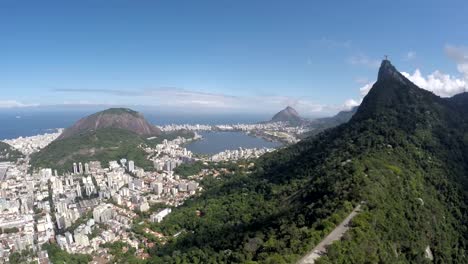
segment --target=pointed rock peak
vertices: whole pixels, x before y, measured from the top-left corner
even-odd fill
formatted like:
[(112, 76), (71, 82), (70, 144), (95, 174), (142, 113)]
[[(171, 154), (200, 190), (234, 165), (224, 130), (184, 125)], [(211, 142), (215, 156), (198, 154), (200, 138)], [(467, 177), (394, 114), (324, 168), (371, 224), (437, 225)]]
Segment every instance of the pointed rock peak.
[(406, 82), (406, 78), (394, 67), (388, 59), (384, 59), (381, 64), (378, 75), (378, 81), (391, 80), (396, 80), (400, 82), (405, 83)]
[(283, 110), (295, 113), (297, 113), (297, 111), (293, 108), (290, 106), (288, 106)]
[(302, 119), (297, 111), (293, 108), (289, 106), (288, 106), (273, 116), (272, 121), (275, 122), (283, 121), (286, 122), (300, 122)]

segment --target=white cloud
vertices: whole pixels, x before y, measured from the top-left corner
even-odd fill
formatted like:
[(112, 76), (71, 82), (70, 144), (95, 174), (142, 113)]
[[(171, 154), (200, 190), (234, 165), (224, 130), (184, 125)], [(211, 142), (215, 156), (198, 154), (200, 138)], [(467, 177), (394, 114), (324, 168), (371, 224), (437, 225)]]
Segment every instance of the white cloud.
[[(420, 88), (433, 92), (433, 93), (442, 97), (450, 97), (456, 94), (467, 91), (468, 84), (466, 80), (454, 77), (447, 74), (444, 74), (439, 71), (436, 71), (426, 76), (422, 75), (420, 70), (416, 69), (414, 73), (412, 74), (405, 72), (401, 72), (403, 75)], [(376, 82), (370, 82), (360, 88), (360, 94), (363, 96), (367, 95), (367, 94), (375, 83)]]
[[(53, 91), (60, 92), (98, 94), (105, 94), (111, 96), (121, 96), (127, 98), (127, 103), (136, 101), (135, 105), (156, 106), (171, 108), (177, 108), (191, 111), (228, 112), (243, 112), (272, 113), (276, 112), (287, 106), (291, 106), (295, 108), (303, 115), (325, 115), (332, 114), (342, 109), (343, 106), (331, 105), (319, 103), (310, 98), (303, 97), (281, 96), (270, 95), (268, 96), (236, 96), (219, 93), (211, 93), (184, 89), (171, 87), (165, 87), (161, 88), (136, 90), (116, 90), (94, 89), (57, 89)], [(95, 104), (94, 102), (84, 101), (68, 101), (64, 104)]]
[(27, 107), (31, 107), (38, 106), (38, 104), (27, 104), (14, 100), (0, 100), (0, 108), (16, 108)]
[(403, 75), (410, 80), (419, 87), (430, 91), (437, 95), (444, 97), (450, 97), (456, 94), (467, 91), (467, 84), (466, 80), (454, 77), (447, 74), (444, 74), (439, 71), (434, 72), (425, 77), (421, 73), (417, 68), (413, 74), (402, 72)]
[(344, 105), (344, 109), (346, 110), (350, 110), (354, 107), (360, 105), (360, 104), (362, 101), (362, 99), (361, 99), (358, 101), (357, 101), (353, 99), (349, 99), (345, 101)]
[[(468, 91), (468, 47), (447, 45), (445, 48), (445, 52), (449, 58), (453, 60), (457, 65), (458, 70), (462, 76), (458, 77), (444, 73), (438, 70), (426, 76), (421, 73), (420, 69), (416, 69), (413, 74), (405, 72), (400, 72), (408, 79), (421, 88), (433, 92), (433, 93), (442, 97), (450, 97), (456, 94)], [(365, 96), (373, 86), (374, 82), (370, 82), (359, 89), (362, 96)], [(417, 56), (412, 52), (408, 52), (407, 57), (408, 59)]]
[(367, 95), (367, 94), (370, 90), (374, 84), (376, 82), (370, 82), (372, 83), (368, 83), (363, 86), (360, 89), (359, 87), (360, 93), (363, 96)]

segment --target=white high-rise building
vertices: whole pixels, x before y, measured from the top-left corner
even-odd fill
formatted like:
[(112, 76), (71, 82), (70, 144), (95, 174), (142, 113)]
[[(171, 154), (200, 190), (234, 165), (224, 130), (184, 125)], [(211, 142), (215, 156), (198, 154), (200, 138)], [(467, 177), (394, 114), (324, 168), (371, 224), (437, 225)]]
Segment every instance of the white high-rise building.
[(74, 241), (73, 235), (69, 232), (65, 232), (64, 235), (66, 239), (68, 244), (71, 245)]
[(131, 159), (128, 163), (128, 170), (131, 172), (133, 172), (135, 169), (134, 161), (132, 160)]
[(69, 176), (65, 178), (65, 185), (68, 186), (72, 186), (74, 182), (73, 180), (73, 176)]
[(96, 223), (104, 223), (111, 219), (113, 215), (113, 211), (112, 206), (111, 206), (107, 204), (101, 204), (93, 209), (93, 217)]
[(64, 191), (63, 186), (62, 180), (60, 178), (52, 177), (50, 179), (52, 185), (52, 189), (54, 193), (58, 193), (63, 194)]
[(52, 177), (52, 169), (48, 168), (46, 169), (41, 169), (40, 174), (41, 174), (41, 178), (46, 179), (48, 179)]
[(163, 184), (160, 182), (152, 182), (152, 185), (151, 183), (154, 192), (156, 193), (154, 194), (161, 195), (163, 192)]
[(78, 174), (78, 168), (76, 163), (73, 163), (73, 172), (74, 174)]
[(89, 174), (89, 163), (85, 163), (84, 166), (84, 172), (85, 174)]
[(83, 165), (80, 161), (79, 164), (79, 173), (82, 174), (84, 173), (83, 169)]
[(76, 185), (76, 192), (78, 197), (82, 197), (82, 193), (81, 186), (79, 183)]

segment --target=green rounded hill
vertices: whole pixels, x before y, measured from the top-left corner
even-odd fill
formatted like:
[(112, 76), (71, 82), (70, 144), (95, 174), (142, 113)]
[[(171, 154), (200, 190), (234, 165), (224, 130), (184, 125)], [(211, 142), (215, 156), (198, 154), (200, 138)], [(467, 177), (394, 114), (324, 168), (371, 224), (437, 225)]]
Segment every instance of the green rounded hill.
[[(148, 123), (140, 113), (126, 108), (112, 108), (107, 110), (91, 115), (80, 120), (71, 127), (66, 129), (61, 136), (39, 152), (32, 155), (31, 160), (31, 164), (33, 168), (52, 168), (62, 172), (70, 171), (74, 162), (100, 161), (103, 166), (106, 166), (109, 161), (125, 158), (129, 160), (134, 160), (136, 165), (147, 170), (153, 169), (153, 165), (151, 161), (147, 160), (147, 155), (141, 146), (153, 145), (160, 142), (164, 139), (172, 139), (178, 136), (190, 137), (194, 135), (190, 133), (163, 133), (156, 127)], [(151, 136), (152, 140), (148, 140)]]

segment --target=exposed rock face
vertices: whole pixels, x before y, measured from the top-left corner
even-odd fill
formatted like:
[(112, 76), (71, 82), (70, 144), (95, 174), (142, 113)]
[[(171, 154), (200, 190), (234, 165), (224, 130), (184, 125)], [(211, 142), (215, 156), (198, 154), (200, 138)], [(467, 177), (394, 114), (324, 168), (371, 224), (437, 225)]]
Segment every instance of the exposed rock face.
[(408, 80), (393, 66), (389, 60), (383, 60), (380, 67), (378, 75), (378, 81), (391, 80), (396, 80), (402, 83), (407, 83)]
[(284, 109), (276, 114), (275, 114), (271, 120), (273, 122), (284, 122), (297, 123), (301, 123), (303, 120), (295, 109), (289, 106)]
[(112, 108), (107, 110), (99, 112), (79, 120), (71, 127), (66, 129), (58, 139), (58, 140), (68, 138), (78, 134), (80, 134), (105, 128), (111, 128), (122, 129), (143, 136), (149, 136), (158, 135), (162, 132), (157, 128), (146, 121), (144, 117), (139, 113), (130, 109), (124, 108)]

